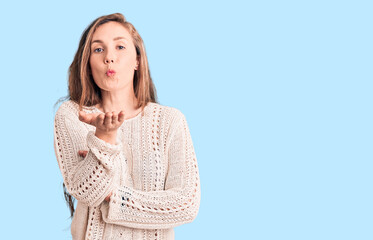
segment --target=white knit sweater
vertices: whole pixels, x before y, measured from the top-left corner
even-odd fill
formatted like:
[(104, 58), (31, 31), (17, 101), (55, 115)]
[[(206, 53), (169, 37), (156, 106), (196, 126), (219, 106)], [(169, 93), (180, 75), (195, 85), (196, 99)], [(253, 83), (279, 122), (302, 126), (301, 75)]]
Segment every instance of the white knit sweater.
[[(54, 146), (57, 159), (67, 191), (78, 200), (76, 209), (71, 226), (71, 233), (74, 240), (89, 239), (160, 239), (164, 240), (174, 239), (174, 232), (173, 227), (193, 221), (199, 212), (200, 196), (200, 186), (198, 166), (188, 126), (185, 117), (178, 109), (156, 103), (148, 103), (143, 112), (132, 118), (125, 120), (118, 130), (117, 141), (115, 145), (107, 143), (95, 136), (95, 127), (81, 122), (78, 118), (78, 104), (72, 101), (65, 101), (59, 108), (55, 115), (54, 134)], [(100, 112), (96, 107), (87, 107), (84, 111), (88, 113)], [(88, 151), (85, 158), (78, 156), (79, 149)], [(112, 191), (109, 203), (103, 200)]]

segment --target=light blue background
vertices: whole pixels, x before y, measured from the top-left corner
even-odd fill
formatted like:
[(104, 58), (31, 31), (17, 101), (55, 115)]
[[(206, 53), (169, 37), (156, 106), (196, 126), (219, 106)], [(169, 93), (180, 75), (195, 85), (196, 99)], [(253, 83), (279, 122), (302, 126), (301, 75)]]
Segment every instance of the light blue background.
[(53, 150), (53, 104), (61, 97), (67, 94), (67, 71), (77, 48), (81, 34), (91, 21), (102, 15), (120, 12), (136, 27), (145, 42), (151, 73), (157, 89), (160, 103), (180, 109), (186, 116), (194, 143), (200, 170), (202, 197), (199, 215), (194, 222), (175, 228), (176, 239), (251, 239), (255, 240), (344, 239), (373, 239), (372, 150), (372, 68), (373, 64), (372, 1), (356, 1), (135, 1), (15, 1), (2, 4), (0, 17), (1, 75), (1, 177), (1, 239), (70, 239), (69, 212), (63, 198), (62, 179)]

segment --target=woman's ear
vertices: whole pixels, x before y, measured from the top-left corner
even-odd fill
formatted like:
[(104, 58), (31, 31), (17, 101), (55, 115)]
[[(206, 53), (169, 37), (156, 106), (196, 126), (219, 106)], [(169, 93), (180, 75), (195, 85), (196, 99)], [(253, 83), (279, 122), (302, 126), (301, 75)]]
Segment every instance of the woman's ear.
[(137, 58), (136, 63), (135, 70), (137, 70), (139, 65), (139, 58)]

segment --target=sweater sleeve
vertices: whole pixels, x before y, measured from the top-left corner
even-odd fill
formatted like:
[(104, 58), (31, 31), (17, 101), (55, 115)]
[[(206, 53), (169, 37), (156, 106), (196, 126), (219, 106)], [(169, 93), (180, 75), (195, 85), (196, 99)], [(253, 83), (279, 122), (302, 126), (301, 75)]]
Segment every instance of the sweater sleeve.
[(115, 187), (109, 203), (104, 203), (101, 207), (102, 215), (105, 222), (134, 228), (149, 229), (159, 229), (172, 228), (187, 223), (192, 222), (198, 214), (200, 201), (200, 189), (199, 172), (196, 158), (189, 129), (184, 115), (181, 112), (170, 137), (168, 152), (169, 160), (169, 167), (165, 184), (165, 190), (161, 191), (153, 191), (147, 192), (134, 189), (126, 186)]
[[(121, 155), (121, 144), (112, 145), (96, 137), (93, 131), (88, 131), (88, 128), (74, 115), (66, 111), (59, 109), (55, 115), (54, 126), (54, 148), (59, 167), (67, 190), (73, 197), (89, 206), (95, 207), (102, 203), (105, 198), (113, 189), (113, 178), (118, 159)], [(78, 155), (78, 150), (87, 150), (88, 152), (85, 158)]]

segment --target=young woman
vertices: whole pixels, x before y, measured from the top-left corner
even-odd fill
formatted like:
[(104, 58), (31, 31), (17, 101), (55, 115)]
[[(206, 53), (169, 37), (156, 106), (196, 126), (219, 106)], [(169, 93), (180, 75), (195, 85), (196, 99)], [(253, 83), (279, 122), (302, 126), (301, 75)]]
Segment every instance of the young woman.
[[(151, 78), (144, 46), (142, 39), (131, 23), (127, 22), (122, 14), (117, 13), (97, 18), (91, 23), (82, 35), (76, 55), (69, 69), (69, 99), (61, 104), (56, 113), (54, 127), (54, 145), (59, 167), (63, 176), (65, 195), (70, 207), (72, 218), (71, 233), (74, 240), (87, 239), (174, 239), (173, 227), (193, 221), (196, 217), (199, 210), (200, 198), (200, 186), (198, 166), (188, 125), (184, 115), (176, 108), (160, 105), (156, 99), (156, 91)], [(78, 201), (75, 212), (72, 196)]]

